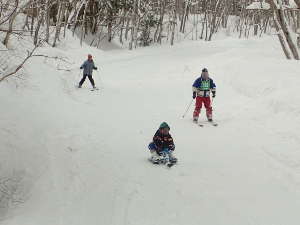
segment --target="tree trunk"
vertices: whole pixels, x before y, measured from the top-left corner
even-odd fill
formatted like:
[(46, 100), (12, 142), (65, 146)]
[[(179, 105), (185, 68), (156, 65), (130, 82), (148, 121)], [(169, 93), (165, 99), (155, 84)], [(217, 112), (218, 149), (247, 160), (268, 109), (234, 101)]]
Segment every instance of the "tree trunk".
[(46, 5), (46, 17), (45, 15), (46, 19), (45, 17), (46, 21), (46, 33), (45, 40), (48, 44), (49, 43), (50, 33), (50, 14), (51, 4), (51, 0), (47, 0)]
[(286, 21), (286, 20), (283, 9), (283, 5), (282, 0), (279, 1), (279, 10), (277, 7), (277, 2), (276, 0), (272, 0), (271, 3), (272, 6), (274, 11), (274, 17), (275, 21), (278, 25), (280, 30), (278, 31), (282, 32), (285, 38), (287, 44), (292, 54), (294, 59), (299, 60), (300, 60), (298, 50), (296, 46), (296, 43), (294, 43), (291, 35), (290, 30)]
[(159, 24), (159, 30), (158, 35), (157, 42), (161, 43), (162, 37), (163, 25), (165, 10), (166, 4), (164, 0), (162, 3), (162, 7), (161, 12)]
[(170, 42), (171, 40), (171, 45), (175, 44), (174, 43), (175, 30), (177, 21), (177, 17), (176, 6), (174, 6), (173, 12), (173, 16), (171, 20), (171, 38)]
[(79, 3), (79, 7), (75, 7), (74, 16), (73, 27), (74, 25), (72, 33), (73, 37), (75, 34), (76, 29), (78, 20), (78, 17), (81, 9), (84, 5), (85, 4), (85, 0), (83, 0)]
[(138, 22), (137, 24), (138, 16), (138, 1), (140, 0), (134, 0), (134, 4), (133, 8), (132, 19), (131, 36), (131, 39), (129, 45), (129, 50), (132, 50), (133, 46), (133, 45), (136, 41), (135, 40), (137, 37)]
[(31, 37), (33, 35), (34, 21), (34, 2), (33, 0), (31, 7), (32, 11), (30, 12), (32, 13), (31, 16), (31, 26), (30, 31)]
[(15, 19), (17, 15), (17, 11), (15, 11), (11, 16), (9, 20), (9, 23), (8, 30), (4, 39), (3, 43), (8, 49), (8, 44), (10, 36), (13, 30), (13, 24)]
[(57, 2), (58, 6), (59, 4), (58, 13), (58, 18), (56, 24), (56, 28), (54, 40), (52, 47), (55, 47), (56, 45), (57, 40), (58, 40), (61, 27), (62, 20), (63, 14), (62, 16), (63, 12), (64, 2), (59, 2), (59, 0)]
[[(282, 34), (282, 30), (280, 29), (280, 25), (277, 20), (278, 19), (274, 19), (275, 25), (275, 27), (278, 33), (278, 35), (277, 35), (280, 42), (282, 48), (287, 59), (291, 59), (292, 58), (290, 52), (284, 39), (284, 35)], [(275, 18), (275, 15), (274, 16)]]
[(41, 25), (42, 24), (44, 20), (45, 10), (45, 2), (44, 0), (40, 0), (39, 12), (38, 17), (38, 22), (36, 28), (35, 27), (34, 43), (35, 47), (38, 43), (38, 38), (39, 32)]
[(81, 33), (80, 44), (82, 47), (82, 43), (83, 41), (84, 35), (86, 31), (85, 26), (86, 28), (85, 22), (86, 24), (86, 14), (89, 3), (90, 0), (86, 0), (85, 2), (83, 19), (81, 25)]
[(300, 8), (300, 0), (294, 0), (294, 1), (297, 5), (299, 10)]

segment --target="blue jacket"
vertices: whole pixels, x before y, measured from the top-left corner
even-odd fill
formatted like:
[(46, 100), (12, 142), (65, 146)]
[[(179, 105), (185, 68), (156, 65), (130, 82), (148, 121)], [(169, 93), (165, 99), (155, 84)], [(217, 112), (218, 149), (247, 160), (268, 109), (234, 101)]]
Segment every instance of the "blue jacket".
[(81, 65), (80, 69), (83, 69), (83, 74), (86, 75), (92, 75), (93, 71), (93, 69), (97, 70), (97, 69), (94, 64), (94, 61), (92, 60), (87, 60)]
[(209, 84), (209, 88), (208, 86), (206, 90), (202, 89), (202, 84), (205, 80), (201, 77), (197, 78), (199, 79), (196, 79), (193, 85), (193, 91), (197, 93), (197, 96), (204, 97), (209, 97), (210, 95), (210, 91), (216, 91), (216, 86), (214, 82), (211, 78), (208, 78)]

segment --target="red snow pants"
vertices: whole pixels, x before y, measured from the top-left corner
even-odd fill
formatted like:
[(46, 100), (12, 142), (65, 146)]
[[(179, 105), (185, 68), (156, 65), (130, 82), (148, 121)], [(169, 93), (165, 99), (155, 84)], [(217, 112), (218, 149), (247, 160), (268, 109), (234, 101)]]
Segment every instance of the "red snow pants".
[(198, 96), (197, 98), (196, 96), (196, 102), (195, 109), (193, 114), (193, 118), (196, 119), (198, 119), (202, 106), (203, 103), (206, 109), (206, 115), (208, 119), (212, 119), (212, 112), (211, 101), (210, 97), (202, 97)]

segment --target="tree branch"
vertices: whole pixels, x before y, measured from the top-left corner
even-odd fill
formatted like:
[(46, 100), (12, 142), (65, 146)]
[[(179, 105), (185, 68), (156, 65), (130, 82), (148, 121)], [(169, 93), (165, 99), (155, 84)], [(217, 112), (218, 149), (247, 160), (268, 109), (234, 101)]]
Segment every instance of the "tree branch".
[(10, 76), (11, 76), (17, 73), (24, 65), (33, 55), (33, 54), (38, 47), (40, 46), (38, 45), (34, 47), (31, 51), (30, 53), (29, 51), (27, 57), (23, 60), (21, 64), (17, 66), (17, 68), (12, 72), (11, 72), (8, 74), (0, 78), (0, 82), (1, 82), (6, 79)]
[(19, 0), (16, 0), (15, 8), (14, 9), (10, 15), (8, 15), (6, 19), (3, 20), (5, 21), (0, 21), (0, 26), (9, 20), (14, 13), (16, 12), (19, 5)]

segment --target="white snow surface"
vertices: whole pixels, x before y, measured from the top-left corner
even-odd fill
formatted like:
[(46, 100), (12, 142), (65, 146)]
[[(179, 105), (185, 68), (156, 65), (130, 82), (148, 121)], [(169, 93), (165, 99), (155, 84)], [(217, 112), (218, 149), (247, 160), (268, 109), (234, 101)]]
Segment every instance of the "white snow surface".
[[(54, 56), (68, 57), (70, 64), (37, 57), (30, 60), (21, 79), (10, 79), (0, 84), (1, 115), (0, 120), (0, 219), (2, 225), (219, 225), (300, 225), (300, 97), (299, 93), (300, 79), (299, 62), (286, 60), (275, 37), (243, 40), (231, 38), (209, 42), (188, 41), (172, 46), (157, 46), (130, 51), (124, 50), (101, 51), (86, 45), (80, 47), (77, 38), (68, 37), (58, 48), (42, 48), (39, 53)], [(214, 118), (220, 125), (199, 127), (191, 122), (192, 108), (184, 120), (182, 116), (192, 96), (191, 86), (204, 66), (208, 69), (217, 86), (217, 97), (213, 100)], [(147, 160), (149, 153), (147, 147), (159, 125), (163, 121), (168, 122), (176, 145), (175, 153), (180, 163), (170, 169), (150, 164)], [(100, 71), (93, 74), (100, 91), (91, 92), (88, 79), (81, 90), (74, 88), (80, 78), (79, 66), (91, 52)], [(200, 120), (206, 120), (203, 109)], [(56, 68), (71, 69), (70, 73)]]

